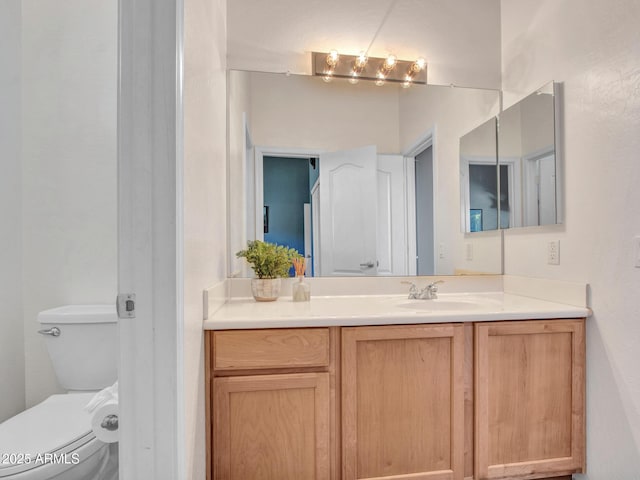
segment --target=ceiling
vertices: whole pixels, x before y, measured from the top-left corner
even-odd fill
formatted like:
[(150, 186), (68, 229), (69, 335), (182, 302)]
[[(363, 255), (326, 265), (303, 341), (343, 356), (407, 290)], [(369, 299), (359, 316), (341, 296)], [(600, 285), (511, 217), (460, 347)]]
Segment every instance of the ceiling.
[(400, 59), (411, 60), (423, 56), (428, 62), (428, 83), (494, 88), (500, 88), (500, 0), (396, 0), (384, 25), (380, 26), (393, 0), (230, 0), (227, 5), (228, 67), (233, 69), (311, 74), (311, 52), (337, 49), (340, 53), (355, 54), (367, 49), (380, 27), (379, 32), (369, 51), (369, 55), (381, 57), (394, 52)]

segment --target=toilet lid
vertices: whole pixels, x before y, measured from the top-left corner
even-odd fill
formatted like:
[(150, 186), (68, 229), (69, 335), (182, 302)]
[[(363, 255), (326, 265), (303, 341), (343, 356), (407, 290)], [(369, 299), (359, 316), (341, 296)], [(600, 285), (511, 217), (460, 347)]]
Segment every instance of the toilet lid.
[(45, 453), (53, 453), (62, 454), (67, 453), (92, 440), (95, 436), (91, 430), (91, 415), (83, 409), (95, 393), (75, 393), (73, 394), (53, 395), (41, 403), (15, 416), (0, 424), (0, 460), (0, 477), (31, 469), (43, 465), (36, 462), (38, 458), (42, 460)]

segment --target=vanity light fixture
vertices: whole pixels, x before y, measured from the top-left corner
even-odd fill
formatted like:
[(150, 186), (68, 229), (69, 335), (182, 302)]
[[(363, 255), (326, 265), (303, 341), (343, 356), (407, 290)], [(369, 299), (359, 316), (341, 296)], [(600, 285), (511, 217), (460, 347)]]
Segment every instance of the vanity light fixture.
[(312, 64), (313, 75), (321, 76), (325, 82), (330, 82), (334, 78), (343, 78), (348, 79), (349, 83), (357, 84), (360, 79), (374, 81), (376, 85), (380, 86), (388, 82), (402, 83), (405, 88), (415, 84), (427, 84), (427, 75), (426, 62), (423, 57), (413, 61), (400, 60), (393, 53), (384, 58), (367, 56), (366, 52), (361, 52), (357, 55), (339, 54), (336, 50), (332, 50), (328, 53), (312, 52)]

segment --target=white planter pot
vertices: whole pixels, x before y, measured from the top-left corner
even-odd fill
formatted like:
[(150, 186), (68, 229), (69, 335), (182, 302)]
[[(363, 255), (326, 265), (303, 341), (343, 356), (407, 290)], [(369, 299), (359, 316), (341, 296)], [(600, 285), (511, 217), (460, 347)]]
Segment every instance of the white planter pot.
[(255, 300), (259, 302), (268, 302), (277, 300), (280, 294), (281, 286), (281, 278), (269, 279), (252, 278), (251, 281), (252, 293)]

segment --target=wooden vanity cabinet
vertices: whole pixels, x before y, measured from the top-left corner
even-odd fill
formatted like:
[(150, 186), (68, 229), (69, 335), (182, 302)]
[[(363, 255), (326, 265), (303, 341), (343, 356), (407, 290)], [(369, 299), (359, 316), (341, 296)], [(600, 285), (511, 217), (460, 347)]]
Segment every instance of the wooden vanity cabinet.
[(208, 480), (490, 480), (528, 480), (541, 479), (570, 480), (571, 474), (585, 472), (584, 402), (585, 362), (584, 319), (466, 323), (212, 331), (206, 333), (208, 448)]
[(208, 403), (210, 407), (209, 458), (208, 478), (219, 480), (324, 480), (337, 479), (338, 460), (335, 445), (337, 433), (337, 391), (336, 353), (338, 329), (320, 328), (245, 330), (208, 332), (207, 341), (207, 361), (210, 366)]
[(496, 322), (477, 323), (475, 329), (475, 480), (507, 478), (512, 479), (532, 479), (556, 477), (584, 471), (585, 429), (584, 403), (585, 373), (585, 350), (584, 319), (569, 320)]
[(463, 480), (464, 473), (464, 326), (460, 324), (365, 327), (342, 328), (342, 396), (343, 480), (370, 479), (400, 480), (404, 479)]

